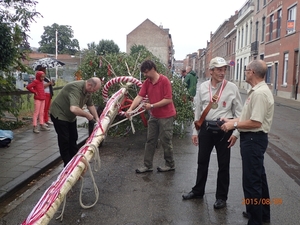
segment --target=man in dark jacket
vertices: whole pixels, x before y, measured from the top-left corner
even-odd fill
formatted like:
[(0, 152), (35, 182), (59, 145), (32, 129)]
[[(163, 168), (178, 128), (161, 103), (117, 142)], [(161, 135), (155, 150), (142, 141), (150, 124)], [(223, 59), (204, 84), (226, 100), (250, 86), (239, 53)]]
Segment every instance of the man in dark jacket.
[(193, 71), (191, 66), (187, 66), (186, 68), (186, 72), (187, 74), (184, 79), (184, 83), (186, 86), (189, 94), (191, 98), (192, 100), (195, 95), (196, 95), (197, 81), (197, 77), (195, 72)]

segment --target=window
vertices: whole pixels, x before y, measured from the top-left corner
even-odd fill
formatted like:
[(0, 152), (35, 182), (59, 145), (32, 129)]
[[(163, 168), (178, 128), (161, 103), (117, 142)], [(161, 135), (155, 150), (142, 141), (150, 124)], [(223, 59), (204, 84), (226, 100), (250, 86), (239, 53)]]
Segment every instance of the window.
[[(247, 58), (245, 56), (244, 61), (244, 71), (246, 68), (246, 66), (247, 62), (246, 64)], [(243, 78), (244, 82), (246, 79), (246, 75), (247, 74), (243, 73)]]
[(244, 47), (244, 41), (243, 43), (244, 39), (244, 29), (242, 27), (241, 40), (241, 47)]
[(294, 6), (288, 9), (288, 14), (287, 29), (287, 34), (294, 32), (295, 32), (296, 15), (296, 7), (297, 5)]
[(259, 10), (260, 6), (259, 8), (260, 2), (261, 1), (257, 0), (257, 11), (259, 11)]
[(237, 45), (237, 49), (240, 49), (240, 31), (238, 31), (238, 38), (237, 36), (238, 41)]
[(245, 42), (245, 45), (248, 45), (248, 23), (246, 26)]
[(251, 44), (252, 38), (252, 20), (250, 23), (250, 30), (249, 41)]
[(272, 39), (273, 29), (274, 15), (273, 13), (270, 17), (270, 21), (269, 32), (269, 40), (270, 42), (273, 38)]
[(285, 87), (287, 84), (288, 68), (288, 59), (289, 55), (290, 54), (286, 53), (284, 55), (284, 64), (283, 79), (282, 83)]
[(265, 32), (265, 17), (263, 17), (262, 20), (262, 34), (261, 41), (264, 42)]
[(268, 66), (267, 73), (265, 78), (265, 82), (269, 84), (271, 83), (271, 75), (272, 67), (270, 66)]
[(235, 80), (238, 81), (239, 67), (240, 68), (239, 60), (237, 60), (237, 66), (236, 73)]
[(256, 32), (255, 35), (255, 41), (258, 41), (258, 28), (259, 22), (256, 22), (256, 26), (255, 31)]
[(277, 95), (277, 91), (278, 87), (277, 88), (278, 76), (278, 64), (276, 61), (275, 65), (274, 80), (274, 89), (273, 93), (276, 95)]
[(266, 4), (266, 0), (264, 0), (263, 3), (264, 7)]
[(276, 38), (279, 38), (280, 37), (281, 27), (282, 12), (281, 8), (279, 11), (278, 9), (277, 16), (277, 27), (276, 34)]

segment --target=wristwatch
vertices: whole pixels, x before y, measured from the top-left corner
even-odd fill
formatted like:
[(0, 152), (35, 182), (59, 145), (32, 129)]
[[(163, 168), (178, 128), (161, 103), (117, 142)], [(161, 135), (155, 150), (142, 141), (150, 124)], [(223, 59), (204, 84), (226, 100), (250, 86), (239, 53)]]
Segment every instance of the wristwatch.
[(152, 103), (150, 106), (152, 109), (154, 107)]
[(236, 129), (237, 129), (238, 122), (234, 122), (234, 126), (233, 124), (235, 130)]

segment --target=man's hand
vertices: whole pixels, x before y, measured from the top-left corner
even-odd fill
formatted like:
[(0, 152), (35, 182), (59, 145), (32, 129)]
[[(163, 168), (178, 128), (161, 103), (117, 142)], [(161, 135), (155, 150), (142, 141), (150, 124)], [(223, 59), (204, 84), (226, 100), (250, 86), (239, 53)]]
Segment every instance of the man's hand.
[(229, 148), (233, 146), (234, 146), (235, 142), (236, 144), (237, 137), (233, 135), (231, 135), (231, 136), (228, 140), (229, 143), (228, 148)]
[(93, 115), (89, 113), (87, 113), (86, 119), (87, 117), (88, 121), (90, 121), (94, 119)]
[(192, 135), (192, 143), (196, 146), (198, 146), (198, 135)]
[(151, 110), (152, 108), (150, 103), (145, 103), (143, 106), (143, 108), (147, 110)]
[(125, 115), (129, 120), (131, 116), (131, 110), (128, 109), (125, 113)]
[(229, 121), (224, 123), (221, 127), (221, 129), (225, 132), (227, 132), (231, 130), (235, 129), (234, 126), (234, 121), (230, 120)]

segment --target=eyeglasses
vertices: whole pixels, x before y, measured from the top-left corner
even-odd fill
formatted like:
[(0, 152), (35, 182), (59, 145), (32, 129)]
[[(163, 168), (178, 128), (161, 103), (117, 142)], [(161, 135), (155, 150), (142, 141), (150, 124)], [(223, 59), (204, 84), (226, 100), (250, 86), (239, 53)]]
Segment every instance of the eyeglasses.
[(244, 72), (251, 71), (253, 70), (250, 69), (244, 69)]

